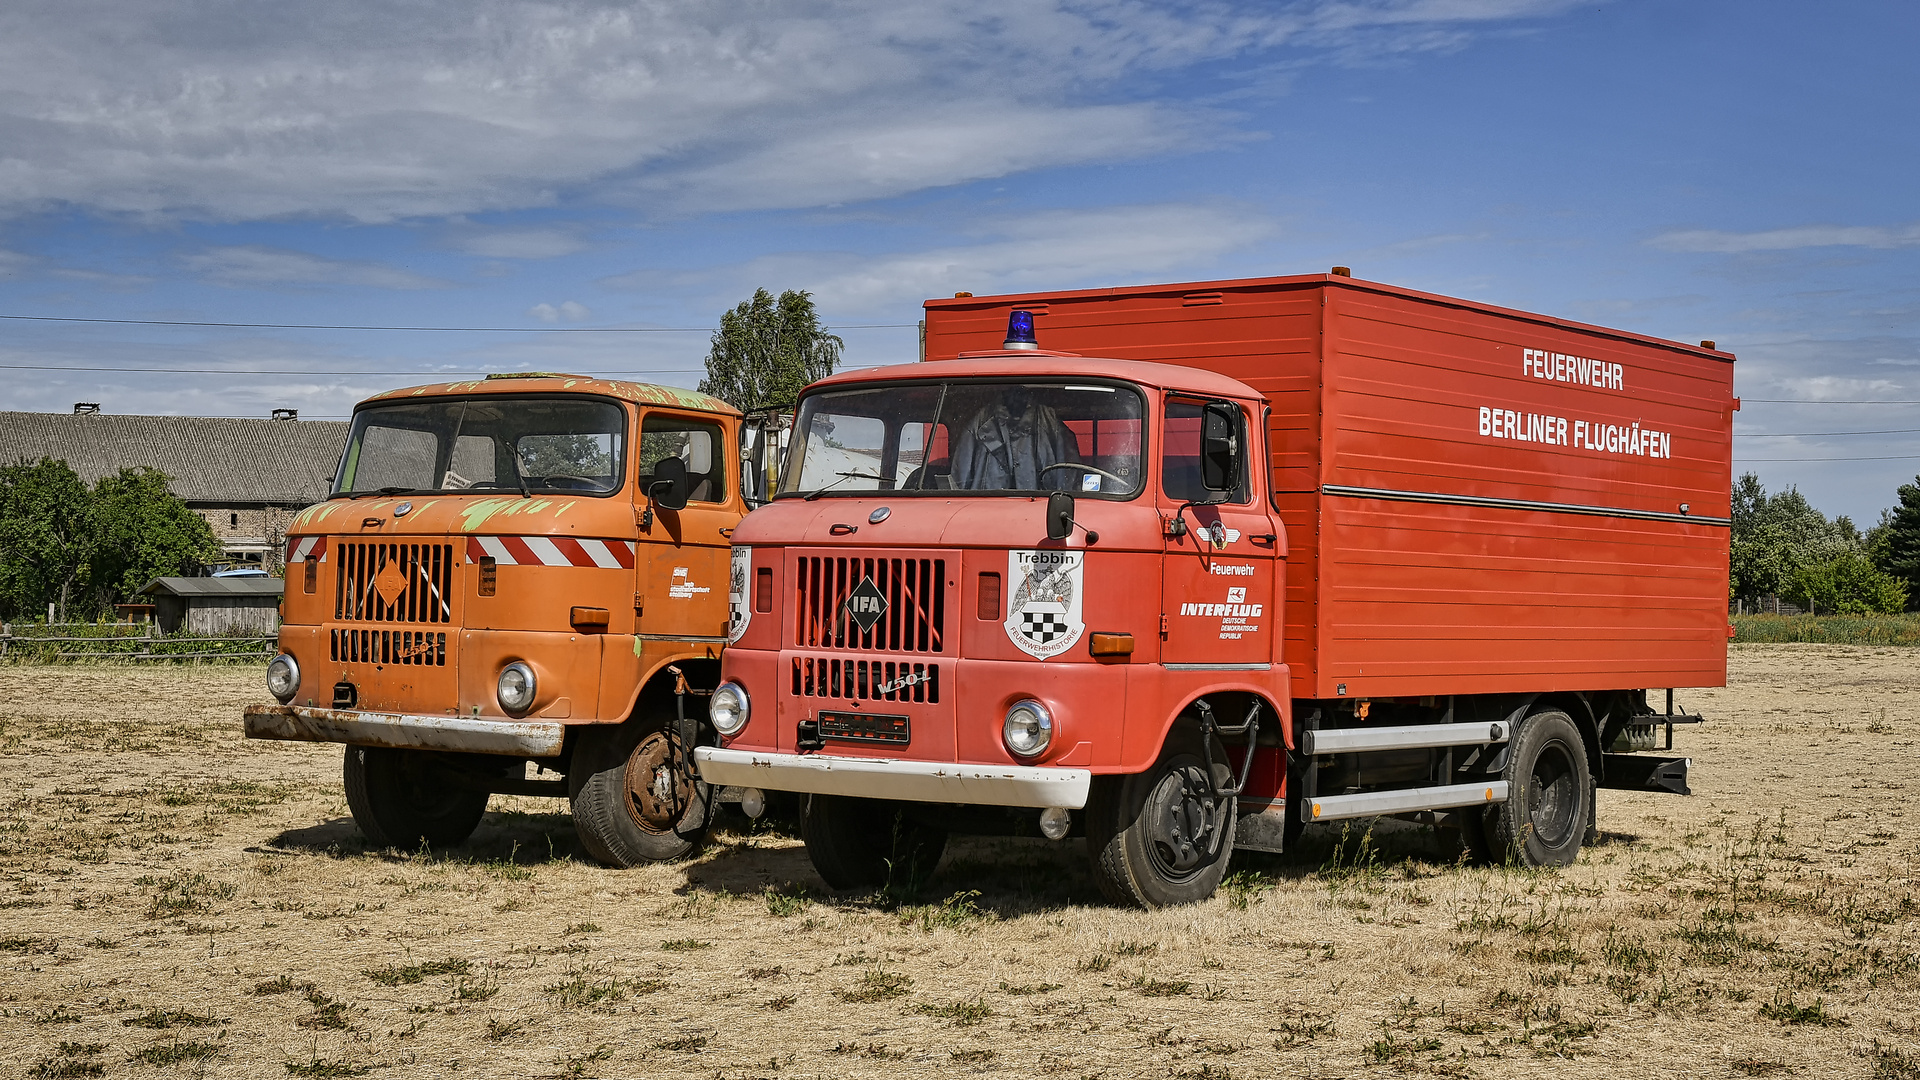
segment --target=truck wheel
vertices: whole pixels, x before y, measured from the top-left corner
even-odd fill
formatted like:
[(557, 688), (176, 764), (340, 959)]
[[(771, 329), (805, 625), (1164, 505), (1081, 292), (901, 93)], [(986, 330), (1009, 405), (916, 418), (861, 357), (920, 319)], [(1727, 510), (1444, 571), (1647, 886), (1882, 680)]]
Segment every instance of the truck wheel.
[(948, 833), (920, 823), (890, 802), (842, 796), (811, 794), (801, 799), (800, 832), (813, 866), (832, 889), (842, 891), (888, 888), (911, 894), (930, 877), (944, 852)]
[(1217, 797), (1202, 760), (1196, 755), (1182, 752), (1166, 757), (1143, 774), (1097, 778), (1087, 808), (1087, 841), (1095, 876), (1104, 895), (1113, 902), (1154, 909), (1198, 902), (1212, 895), (1225, 873), (1233, 850), (1237, 799)]
[(1555, 708), (1535, 712), (1520, 723), (1503, 776), (1509, 784), (1509, 801), (1483, 810), (1491, 852), (1496, 858), (1527, 867), (1566, 866), (1576, 860), (1587, 831), (1594, 790), (1584, 744), (1577, 726), (1566, 713)]
[(610, 867), (623, 868), (686, 857), (705, 839), (711, 792), (695, 771), (691, 747), (675, 747), (673, 734), (661, 727), (630, 722), (621, 725), (592, 727), (581, 734), (569, 774), (572, 810), (578, 836), (591, 856)]
[(344, 750), (343, 781), (351, 814), (371, 846), (381, 848), (416, 849), (422, 842), (434, 847), (457, 846), (470, 836), (483, 816), (489, 797), (488, 792), (465, 790), (450, 785), (429, 752), (349, 745)]

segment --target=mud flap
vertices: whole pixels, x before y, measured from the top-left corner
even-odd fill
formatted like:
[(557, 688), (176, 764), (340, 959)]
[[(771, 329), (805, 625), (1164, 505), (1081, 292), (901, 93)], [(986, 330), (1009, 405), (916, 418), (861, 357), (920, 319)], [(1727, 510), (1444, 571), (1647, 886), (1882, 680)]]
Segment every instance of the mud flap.
[(1656, 791), (1684, 795), (1691, 795), (1688, 780), (1691, 758), (1636, 754), (1604, 753), (1604, 779), (1601, 786), (1611, 789)]

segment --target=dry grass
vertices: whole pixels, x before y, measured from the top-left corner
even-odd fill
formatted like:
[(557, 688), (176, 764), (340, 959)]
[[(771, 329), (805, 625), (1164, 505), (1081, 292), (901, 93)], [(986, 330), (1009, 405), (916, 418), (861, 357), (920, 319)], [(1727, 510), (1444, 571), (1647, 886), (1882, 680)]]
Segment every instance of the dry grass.
[(1403, 826), (1312, 836), (1299, 858), (1247, 857), (1217, 898), (1197, 908), (1146, 915), (1099, 904), (1075, 843), (962, 841), (919, 903), (832, 897), (812, 873), (796, 840), (775, 831), (726, 830), (697, 862), (614, 873), (584, 860), (558, 803), (500, 797), (472, 844), (441, 854), (366, 851), (345, 812), (335, 748), (243, 743), (238, 709), (258, 698), (259, 669), (0, 668), (0, 1076), (889, 1077), (900, 1075), (1110, 1077), (1594, 1076), (1920, 1078), (1920, 836), (1906, 819), (1909, 791), (1920, 791), (1920, 708), (1912, 650), (1787, 644), (1734, 648), (1732, 688), (1682, 695), (1714, 722), (1682, 734), (1695, 760), (1695, 798), (1603, 792), (1604, 842), (1559, 874), (1458, 868), (1430, 834)]

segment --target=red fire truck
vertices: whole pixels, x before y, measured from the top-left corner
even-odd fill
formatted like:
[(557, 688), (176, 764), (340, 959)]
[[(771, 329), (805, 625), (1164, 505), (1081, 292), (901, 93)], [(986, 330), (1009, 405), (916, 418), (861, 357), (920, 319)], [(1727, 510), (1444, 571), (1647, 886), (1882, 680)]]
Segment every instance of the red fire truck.
[(1097, 879), (1114, 901), (1157, 907), (1202, 899), (1216, 889), (1234, 849), (1282, 850), (1306, 823), (1400, 814), (1458, 829), (1474, 854), (1537, 866), (1570, 863), (1595, 830), (1595, 787), (1687, 791), (1687, 760), (1652, 751), (1657, 729), (1691, 718), (1650, 703), (1648, 689), (1725, 684), (1732, 362), (1728, 353), (1354, 279), (1340, 268), (1326, 275), (928, 301), (924, 362), (837, 374), (801, 397), (779, 495), (734, 534), (737, 609), (710, 715), (721, 745), (695, 750), (705, 780), (745, 789), (750, 812), (766, 789), (803, 793), (801, 829), (815, 867), (837, 889), (929, 871), (952, 831), (1085, 835)]

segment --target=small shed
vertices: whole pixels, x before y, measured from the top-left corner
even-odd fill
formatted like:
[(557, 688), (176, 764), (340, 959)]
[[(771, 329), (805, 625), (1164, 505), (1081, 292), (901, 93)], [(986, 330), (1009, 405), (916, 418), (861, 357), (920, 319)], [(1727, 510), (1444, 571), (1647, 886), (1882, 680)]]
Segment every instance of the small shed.
[(279, 607), (285, 579), (269, 577), (161, 577), (141, 590), (142, 595), (152, 597), (160, 630), (167, 634), (182, 633), (210, 635), (275, 635), (279, 627)]

